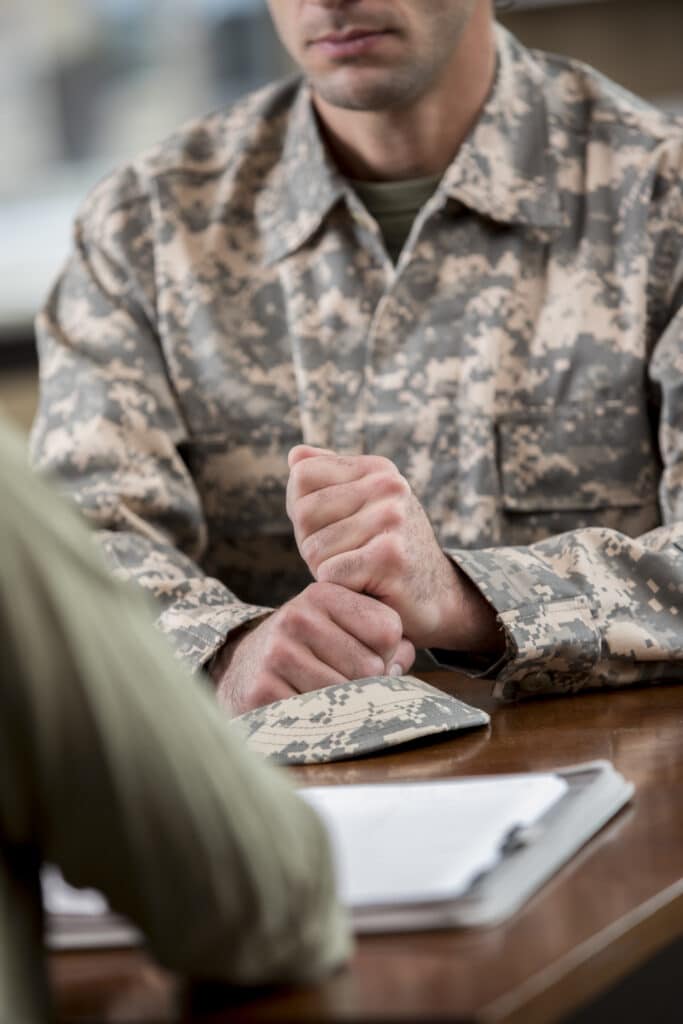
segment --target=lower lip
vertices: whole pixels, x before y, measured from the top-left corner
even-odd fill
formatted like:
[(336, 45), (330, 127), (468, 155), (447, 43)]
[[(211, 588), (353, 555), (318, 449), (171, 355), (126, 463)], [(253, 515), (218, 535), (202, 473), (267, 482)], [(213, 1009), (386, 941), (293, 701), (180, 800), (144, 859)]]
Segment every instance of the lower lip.
[(333, 59), (356, 57), (367, 54), (388, 38), (389, 32), (375, 32), (343, 40), (322, 39), (312, 44), (321, 52)]

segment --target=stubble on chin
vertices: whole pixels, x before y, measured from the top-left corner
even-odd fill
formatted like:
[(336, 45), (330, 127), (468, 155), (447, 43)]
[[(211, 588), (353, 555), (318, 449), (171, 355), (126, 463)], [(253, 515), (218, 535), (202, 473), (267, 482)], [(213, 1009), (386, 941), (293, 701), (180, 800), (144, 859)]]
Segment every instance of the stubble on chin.
[(419, 97), (422, 85), (418, 76), (411, 73), (409, 69), (394, 68), (378, 73), (369, 74), (349, 66), (343, 74), (321, 75), (309, 75), (308, 79), (314, 94), (331, 106), (347, 110), (377, 112), (401, 108), (409, 105)]

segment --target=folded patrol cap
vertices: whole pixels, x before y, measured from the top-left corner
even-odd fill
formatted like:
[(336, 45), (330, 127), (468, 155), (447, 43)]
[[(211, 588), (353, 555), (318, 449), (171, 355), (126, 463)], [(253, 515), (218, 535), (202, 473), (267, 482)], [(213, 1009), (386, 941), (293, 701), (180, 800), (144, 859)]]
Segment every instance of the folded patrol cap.
[(241, 733), (252, 750), (279, 764), (302, 764), (333, 761), (358, 757), (427, 736), (489, 724), (489, 715), (412, 676), (393, 677), (379, 676), (343, 683), (296, 695), (247, 712), (233, 720), (233, 724)]

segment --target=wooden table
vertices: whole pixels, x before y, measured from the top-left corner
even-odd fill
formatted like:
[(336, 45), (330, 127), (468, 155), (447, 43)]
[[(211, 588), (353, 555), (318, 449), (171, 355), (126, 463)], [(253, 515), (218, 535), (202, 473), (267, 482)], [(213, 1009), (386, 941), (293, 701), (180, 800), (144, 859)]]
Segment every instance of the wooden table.
[[(225, 992), (184, 1012), (181, 1019), (215, 1023), (231, 1020), (422, 1020), (552, 1022), (592, 999), (683, 936), (683, 686), (669, 685), (532, 701), (506, 706), (487, 696), (488, 684), (434, 672), (427, 679), (491, 713), (491, 727), (357, 761), (295, 769), (299, 782), (308, 784), (429, 778), (546, 769), (597, 758), (608, 758), (637, 787), (634, 803), (623, 811), (509, 921), (492, 929), (369, 936), (360, 939), (350, 966), (316, 987), (237, 995)], [(173, 1021), (179, 983), (158, 969), (140, 950), (114, 953), (62, 954), (52, 957), (60, 1020)]]

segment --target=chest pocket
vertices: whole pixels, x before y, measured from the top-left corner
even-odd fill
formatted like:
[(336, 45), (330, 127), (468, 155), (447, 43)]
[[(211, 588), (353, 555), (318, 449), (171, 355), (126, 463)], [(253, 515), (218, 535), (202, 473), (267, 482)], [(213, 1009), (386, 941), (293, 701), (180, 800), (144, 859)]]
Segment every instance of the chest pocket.
[(555, 407), (542, 407), (505, 415), (498, 421), (497, 436), (504, 543), (527, 543), (552, 533), (588, 526), (606, 526), (634, 536), (658, 525), (660, 520), (657, 499), (657, 486), (661, 465), (652, 440), (651, 429), (646, 410), (636, 404), (613, 400), (596, 404), (593, 408), (571, 404)]

